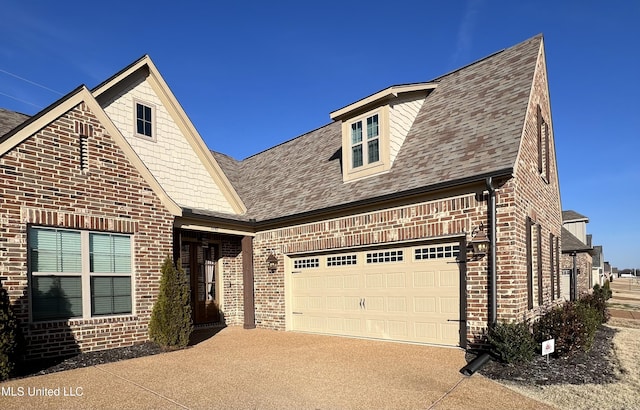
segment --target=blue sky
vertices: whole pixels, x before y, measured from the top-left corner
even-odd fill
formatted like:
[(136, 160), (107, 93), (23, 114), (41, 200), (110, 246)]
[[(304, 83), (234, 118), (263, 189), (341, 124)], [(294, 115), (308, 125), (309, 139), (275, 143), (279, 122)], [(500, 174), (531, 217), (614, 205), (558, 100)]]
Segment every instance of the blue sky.
[(156, 1), (0, 1), (4, 24), (0, 25), (0, 107), (32, 115), (82, 83), (92, 88), (144, 54), (149, 54), (210, 148), (241, 159), (330, 122), (329, 113), (389, 85), (426, 81), (540, 33), (544, 33), (563, 209), (572, 209), (589, 217), (588, 231), (596, 243), (604, 246), (605, 259), (618, 267), (640, 267), (640, 163), (638, 156), (640, 148), (640, 0), (547, 0), (373, 1), (189, 1), (172, 2)]

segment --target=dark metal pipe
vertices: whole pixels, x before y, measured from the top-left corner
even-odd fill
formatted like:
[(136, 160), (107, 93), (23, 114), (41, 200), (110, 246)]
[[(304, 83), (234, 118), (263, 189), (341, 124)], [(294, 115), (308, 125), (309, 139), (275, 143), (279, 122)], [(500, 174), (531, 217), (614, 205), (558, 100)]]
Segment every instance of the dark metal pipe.
[(491, 359), (491, 355), (485, 352), (481, 354), (474, 359), (461, 369), (461, 373), (466, 376), (471, 376), (482, 367)]
[(496, 241), (497, 232), (496, 221), (496, 192), (493, 186), (493, 182), (492, 177), (487, 177), (486, 182), (489, 195), (489, 203), (488, 207), (490, 231), (489, 240), (490, 238), (490, 257), (488, 262), (489, 266), (490, 286), (491, 301), (489, 322), (490, 326), (496, 325), (497, 317), (497, 279), (496, 262), (497, 258)]

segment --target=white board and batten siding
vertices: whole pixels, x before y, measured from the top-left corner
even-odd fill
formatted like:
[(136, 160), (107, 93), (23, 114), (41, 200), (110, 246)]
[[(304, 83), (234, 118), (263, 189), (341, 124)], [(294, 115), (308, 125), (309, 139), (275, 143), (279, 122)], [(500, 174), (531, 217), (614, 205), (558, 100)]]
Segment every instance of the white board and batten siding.
[(456, 258), (460, 249), (458, 243), (451, 243), (370, 250), (295, 257), (290, 259), (287, 273), (289, 290), (288, 330), (334, 335), (382, 339), (397, 341), (455, 346), (461, 345), (460, 268)]

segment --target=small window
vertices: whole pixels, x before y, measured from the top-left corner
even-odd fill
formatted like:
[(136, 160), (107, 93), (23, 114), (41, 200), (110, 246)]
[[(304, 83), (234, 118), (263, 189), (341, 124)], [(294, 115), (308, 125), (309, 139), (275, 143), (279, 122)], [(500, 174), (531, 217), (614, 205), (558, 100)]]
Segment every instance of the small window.
[(136, 109), (136, 134), (140, 136), (144, 136), (150, 138), (154, 138), (153, 128), (153, 124), (154, 110), (152, 106), (148, 105), (138, 102), (135, 103)]
[(392, 251), (371, 252), (366, 254), (366, 263), (370, 264), (371, 263), (378, 263), (399, 262), (403, 261), (403, 250), (394, 250)]
[(336, 266), (340, 266), (355, 265), (357, 262), (357, 255), (353, 254), (354, 255), (347, 255), (333, 256), (327, 257), (327, 267)]
[[(371, 164), (380, 161), (380, 146), (379, 139), (380, 135), (379, 122), (379, 116), (376, 114), (362, 120), (357, 121), (351, 124), (351, 144), (352, 168), (357, 168), (367, 164)], [(363, 141), (363, 124), (366, 120), (366, 141)]]
[(305, 258), (303, 259), (298, 259), (294, 260), (294, 268), (297, 269), (314, 268), (318, 268), (319, 266), (319, 258)]
[(446, 258), (456, 258), (459, 254), (459, 245), (441, 245), (439, 246), (434, 246), (417, 248), (414, 250), (414, 254), (415, 260), (424, 260)]

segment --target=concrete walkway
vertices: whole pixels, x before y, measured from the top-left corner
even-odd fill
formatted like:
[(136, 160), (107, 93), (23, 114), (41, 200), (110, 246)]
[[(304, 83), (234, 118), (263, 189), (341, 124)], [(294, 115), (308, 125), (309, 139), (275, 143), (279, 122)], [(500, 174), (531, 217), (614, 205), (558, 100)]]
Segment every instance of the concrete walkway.
[(459, 349), (413, 345), (255, 329), (228, 328), (193, 347), (179, 351), (47, 375), (9, 381), (1, 384), (0, 409), (55, 408), (75, 409), (98, 408), (126, 409), (133, 408), (249, 409), (461, 409), (542, 409), (549, 408), (477, 374), (471, 377), (462, 376), (458, 371), (465, 365), (464, 352)]

